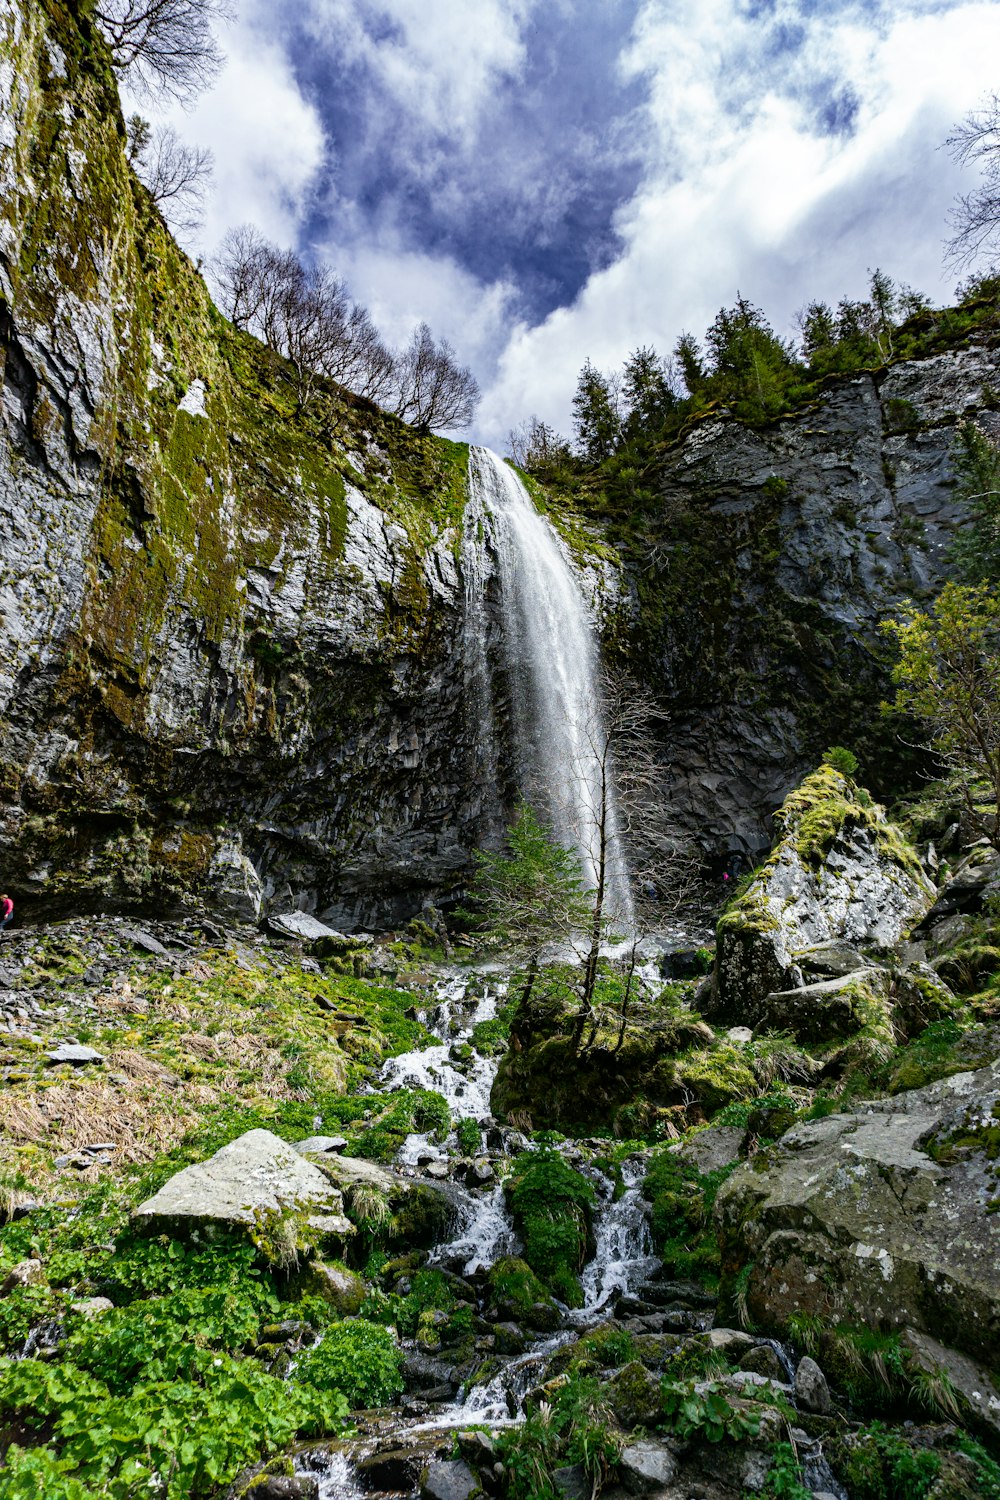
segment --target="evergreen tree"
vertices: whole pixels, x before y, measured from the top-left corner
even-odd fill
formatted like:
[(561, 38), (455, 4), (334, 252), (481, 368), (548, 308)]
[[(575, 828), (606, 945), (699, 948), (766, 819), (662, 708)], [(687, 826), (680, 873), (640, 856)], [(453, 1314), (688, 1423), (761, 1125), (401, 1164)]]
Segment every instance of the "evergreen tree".
[(1000, 449), (971, 420), (960, 424), (953, 450), (953, 461), (957, 477), (956, 497), (968, 506), (970, 519), (967, 527), (960, 531), (951, 547), (951, 556), (963, 580), (971, 584), (1000, 583)]
[(703, 391), (707, 380), (707, 376), (700, 347), (696, 339), (689, 333), (683, 332), (678, 339), (673, 352), (679, 366), (686, 387), (692, 398)]
[(618, 403), (617, 382), (606, 376), (594, 366), (588, 358), (580, 372), (573, 402), (574, 423), (579, 451), (590, 463), (600, 463), (615, 452), (621, 436), (621, 421)]
[(777, 337), (761, 311), (739, 294), (733, 308), (721, 308), (705, 337), (712, 366), (712, 394), (730, 403), (739, 414), (757, 420), (773, 415), (783, 407), (782, 389), (792, 368), (791, 349)]
[(668, 416), (676, 407), (676, 400), (669, 386), (663, 361), (653, 348), (644, 346), (636, 349), (625, 362), (623, 374), (623, 390), (625, 410), (624, 431), (629, 439), (642, 435), (655, 435), (661, 431)]

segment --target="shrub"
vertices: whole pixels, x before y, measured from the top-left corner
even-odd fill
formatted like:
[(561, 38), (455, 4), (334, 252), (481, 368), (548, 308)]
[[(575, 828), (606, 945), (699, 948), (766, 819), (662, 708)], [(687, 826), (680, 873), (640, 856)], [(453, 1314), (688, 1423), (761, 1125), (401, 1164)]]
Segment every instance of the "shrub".
[(404, 1387), (401, 1372), (402, 1357), (390, 1331), (386, 1328), (359, 1318), (333, 1324), (327, 1329), (318, 1345), (301, 1357), (294, 1371), (294, 1382), (322, 1392), (340, 1392), (351, 1408), (367, 1408), (386, 1404)]
[(842, 746), (835, 745), (828, 748), (823, 757), (823, 763), (847, 776), (853, 777), (858, 768), (859, 761), (852, 751)]
[(587, 1179), (569, 1167), (555, 1149), (546, 1145), (523, 1160), (527, 1163), (508, 1190), (512, 1211), (524, 1241), (524, 1259), (560, 1299), (572, 1305), (578, 1305), (581, 1294), (577, 1276), (585, 1261), (591, 1210), (595, 1200), (594, 1189)]

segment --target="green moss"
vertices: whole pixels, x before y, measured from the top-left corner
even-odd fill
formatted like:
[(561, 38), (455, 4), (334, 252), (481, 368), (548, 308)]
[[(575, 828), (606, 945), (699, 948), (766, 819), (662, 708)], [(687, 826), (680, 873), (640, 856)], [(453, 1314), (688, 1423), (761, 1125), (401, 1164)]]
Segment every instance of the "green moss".
[(569, 1166), (554, 1149), (545, 1148), (521, 1157), (507, 1186), (507, 1194), (518, 1230), (523, 1240), (525, 1261), (559, 1299), (571, 1306), (581, 1305), (582, 1297), (578, 1276), (586, 1258), (592, 1209), (595, 1201), (594, 1189), (588, 1180)]

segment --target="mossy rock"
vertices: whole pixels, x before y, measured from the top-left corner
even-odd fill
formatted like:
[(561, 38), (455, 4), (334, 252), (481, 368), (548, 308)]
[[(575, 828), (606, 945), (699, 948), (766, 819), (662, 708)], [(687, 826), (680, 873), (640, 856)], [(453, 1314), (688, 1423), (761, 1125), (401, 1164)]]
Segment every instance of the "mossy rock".
[(843, 943), (864, 948), (889, 949), (926, 913), (934, 897), (933, 887), (923, 871), (916, 854), (879, 806), (845, 774), (823, 765), (786, 798), (774, 821), (782, 834), (768, 861), (719, 919), (715, 990), (709, 998), (719, 1015), (734, 1023), (756, 1026), (764, 1022), (767, 996), (801, 987), (804, 979), (795, 954), (824, 944)]

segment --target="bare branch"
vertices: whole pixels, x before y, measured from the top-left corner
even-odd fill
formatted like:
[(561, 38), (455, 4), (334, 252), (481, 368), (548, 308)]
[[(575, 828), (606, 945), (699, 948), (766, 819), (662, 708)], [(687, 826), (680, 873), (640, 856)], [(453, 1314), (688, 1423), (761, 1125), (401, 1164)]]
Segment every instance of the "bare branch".
[(94, 15), (110, 46), (114, 68), (137, 92), (147, 95), (166, 94), (188, 104), (212, 82), (224, 60), (212, 24), (231, 15), (230, 0), (98, 0)]
[(210, 150), (185, 144), (173, 127), (164, 124), (154, 129), (138, 115), (128, 120), (128, 159), (156, 205), (175, 232), (182, 234), (195, 232), (203, 221), (205, 195), (212, 176), (214, 160)]

